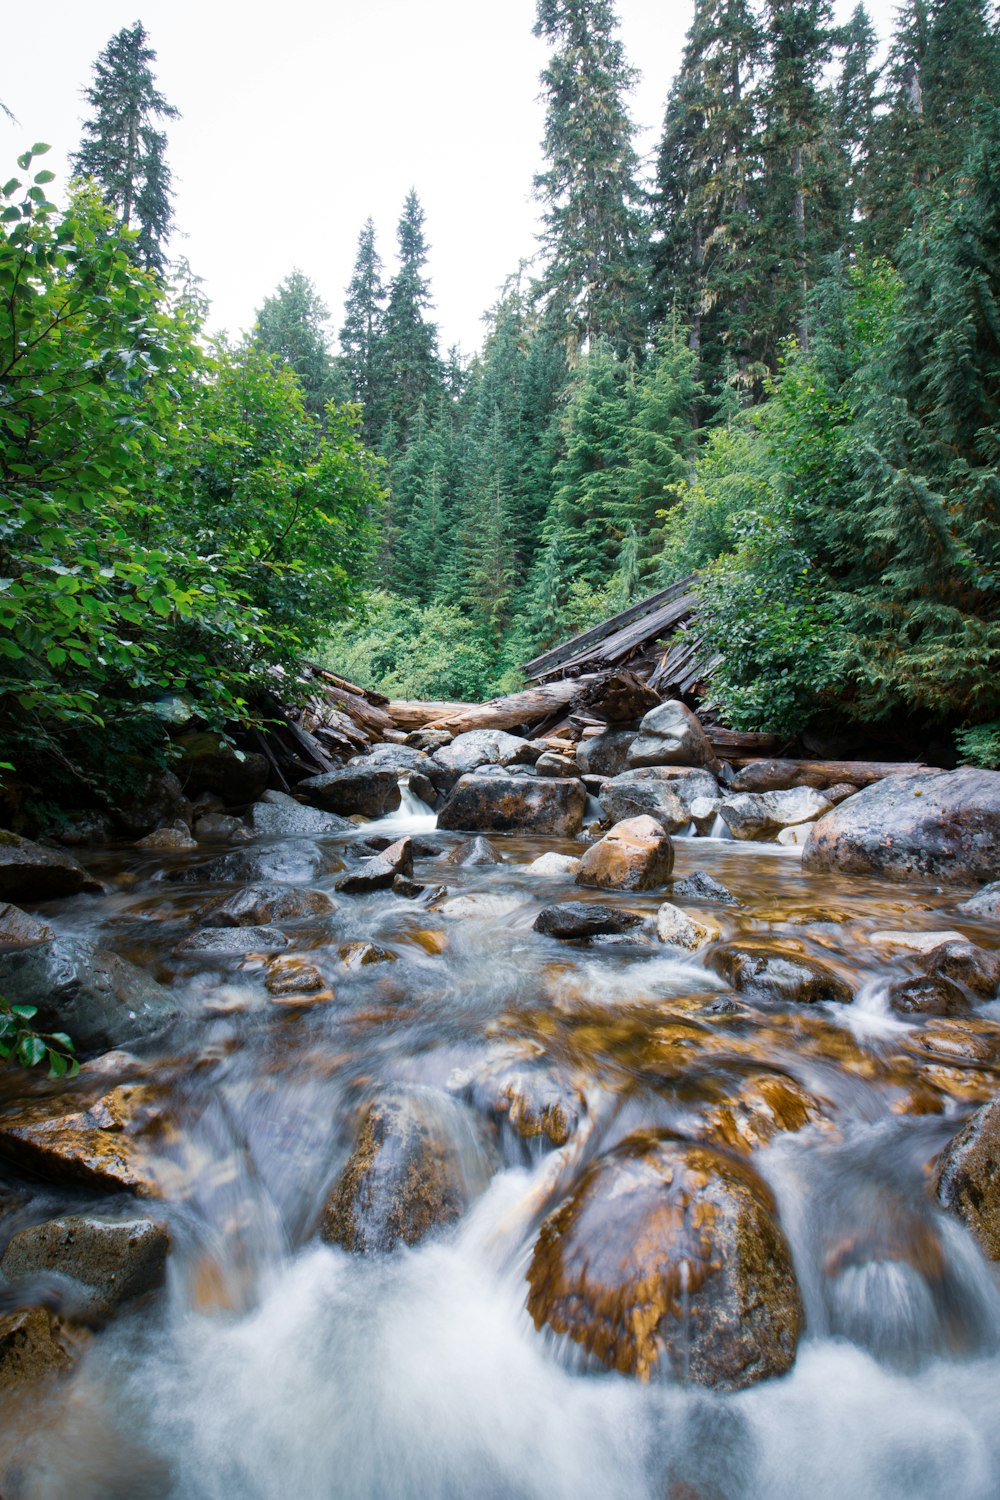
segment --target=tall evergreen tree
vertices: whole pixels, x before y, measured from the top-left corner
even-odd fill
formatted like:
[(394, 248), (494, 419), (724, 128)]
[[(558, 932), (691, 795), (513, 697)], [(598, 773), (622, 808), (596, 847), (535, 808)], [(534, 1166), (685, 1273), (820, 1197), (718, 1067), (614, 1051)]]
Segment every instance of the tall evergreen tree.
[(173, 223), (171, 173), (166, 161), (166, 136), (156, 122), (179, 118), (179, 113), (158, 90), (152, 68), (156, 58), (140, 21), (114, 35), (94, 65), (94, 83), (83, 92), (94, 113), (83, 126), (83, 141), (72, 161), (75, 172), (93, 177), (125, 227), (139, 231), (135, 250), (139, 263), (161, 274), (166, 265), (166, 245)]
[(425, 274), (428, 250), (424, 234), (424, 214), (415, 191), (411, 190), (406, 199), (397, 229), (399, 268), (391, 283), (384, 325), (383, 355), (387, 369), (391, 372), (391, 383), (387, 398), (387, 417), (392, 419), (391, 437), (394, 451), (399, 451), (405, 443), (412, 423), (418, 411), (439, 396), (442, 385), (441, 363), (438, 355), (436, 326), (426, 315), (431, 304), (429, 283)]
[(296, 373), (303, 388), (307, 409), (315, 415), (321, 415), (329, 400), (344, 400), (347, 394), (344, 381), (338, 378), (324, 325), (330, 314), (310, 279), (295, 268), (263, 303), (256, 315), (256, 342), (268, 353), (281, 359)]
[(697, 358), (676, 323), (661, 330), (654, 355), (645, 364), (636, 381), (631, 416), (625, 438), (624, 468), (618, 517), (630, 545), (626, 550), (630, 568), (633, 554), (637, 570), (652, 562), (662, 546), (662, 532), (657, 513), (670, 508), (690, 473), (695, 447), (695, 431), (691, 419), (701, 392), (697, 377)]
[(430, 416), (423, 406), (414, 416), (408, 442), (391, 467), (392, 511), (392, 536), (387, 536), (385, 585), (402, 596), (425, 606), (438, 592), (441, 575), (454, 544), (456, 469), (455, 436), (447, 409)]
[(536, 193), (545, 205), (543, 243), (548, 259), (539, 288), (551, 319), (571, 352), (603, 337), (621, 352), (640, 343), (643, 327), (641, 258), (644, 233), (632, 127), (624, 100), (637, 75), (626, 63), (611, 0), (538, 0), (535, 33), (556, 47), (541, 80), (547, 109), (543, 151), (549, 167), (535, 178)]
[(384, 329), (386, 293), (382, 277), (382, 262), (376, 247), (374, 222), (369, 218), (361, 231), (352, 277), (346, 292), (344, 318), (339, 337), (342, 364), (352, 398), (363, 406), (363, 431), (367, 442), (375, 448), (381, 445), (387, 393), (387, 373), (385, 360)]
[(845, 207), (845, 233), (853, 237), (855, 222), (867, 218), (871, 210), (870, 198), (880, 74), (876, 59), (878, 42), (875, 30), (863, 4), (859, 2), (838, 39), (844, 56), (836, 86), (836, 132), (838, 141), (848, 161)]

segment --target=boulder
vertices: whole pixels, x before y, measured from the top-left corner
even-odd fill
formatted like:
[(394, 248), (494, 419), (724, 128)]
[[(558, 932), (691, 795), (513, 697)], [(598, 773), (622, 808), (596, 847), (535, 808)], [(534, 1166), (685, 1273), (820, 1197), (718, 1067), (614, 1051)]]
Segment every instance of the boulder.
[(142, 1196), (160, 1196), (148, 1149), (151, 1141), (162, 1139), (166, 1123), (155, 1091), (141, 1084), (125, 1084), (88, 1098), (76, 1093), (13, 1105), (0, 1115), (0, 1153), (44, 1180), (81, 1186), (101, 1192), (128, 1190)]
[(994, 879), (1000, 869), (1000, 773), (967, 767), (954, 771), (922, 771), (889, 776), (849, 798), (818, 821), (803, 852), (804, 869), (878, 875), (892, 880), (931, 879), (950, 884), (967, 884)]
[(254, 833), (261, 836), (284, 837), (307, 837), (311, 838), (332, 836), (345, 831), (353, 831), (354, 826), (349, 820), (334, 813), (303, 804), (287, 794), (268, 790), (250, 810), (250, 822)]
[(461, 1093), (471, 1103), (498, 1123), (506, 1123), (521, 1140), (561, 1147), (568, 1143), (586, 1113), (585, 1099), (576, 1083), (556, 1066), (540, 1058), (515, 1054), (492, 1059), (479, 1070), (460, 1074), (449, 1080), (449, 1090)]
[(731, 791), (735, 793), (756, 793), (783, 790), (799, 787), (825, 788), (826, 779), (821, 773), (805, 769), (800, 763), (793, 760), (769, 759), (750, 763), (737, 771), (731, 783)]
[(831, 804), (837, 805), (858, 792), (859, 788), (855, 783), (838, 782), (825, 788), (824, 795)]
[(336, 890), (350, 894), (362, 894), (390, 887), (397, 877), (411, 878), (413, 874), (413, 857), (411, 840), (404, 838), (388, 846), (383, 852), (371, 856), (360, 869), (341, 877), (336, 883)]
[(50, 849), (6, 831), (0, 831), (0, 899), (32, 902), (63, 898), (83, 892), (100, 892), (102, 887), (73, 856), (62, 850)]
[(307, 890), (275, 884), (257, 884), (243, 889), (231, 895), (218, 898), (199, 910), (197, 917), (204, 927), (257, 927), (279, 922), (327, 916), (336, 909), (329, 897), (321, 891)]
[(629, 764), (628, 753), (638, 733), (638, 727), (633, 725), (613, 728), (582, 740), (576, 748), (576, 763), (581, 773), (614, 777), (625, 771)]
[(605, 782), (598, 793), (603, 813), (614, 822), (640, 815), (652, 816), (670, 833), (680, 832), (693, 820), (695, 804), (704, 799), (711, 800), (714, 805), (719, 795), (718, 783), (708, 771), (669, 767), (647, 767), (630, 770)]
[(520, 831), (568, 837), (575, 835), (582, 827), (587, 798), (586, 790), (581, 781), (550, 778), (522, 778), (503, 774), (495, 776), (470, 774), (461, 776), (438, 814), (438, 827), (447, 830), (496, 832)]
[(718, 939), (720, 932), (718, 925), (714, 923), (708, 924), (697, 920), (671, 903), (664, 903), (658, 908), (656, 922), (657, 936), (665, 945), (689, 951), (695, 951)]
[(968, 1014), (970, 1009), (966, 996), (959, 986), (946, 978), (923, 976), (898, 981), (889, 986), (888, 1001), (894, 1011), (903, 1016), (926, 1014), (945, 1016), (958, 1016)]
[(52, 1271), (80, 1285), (82, 1306), (89, 1318), (104, 1320), (126, 1301), (162, 1285), (170, 1239), (164, 1226), (146, 1218), (114, 1219), (95, 1215), (76, 1214), (23, 1228), (12, 1237), (0, 1263), (0, 1273), (10, 1281)]
[(808, 1125), (820, 1122), (823, 1116), (819, 1102), (793, 1079), (781, 1073), (755, 1071), (740, 1081), (738, 1086), (728, 1086), (723, 1101), (710, 1107), (703, 1116), (700, 1129), (713, 1143), (743, 1154), (748, 1154), (766, 1145), (779, 1134), (794, 1133)]
[(139, 849), (169, 852), (183, 852), (197, 847), (197, 841), (183, 824), (177, 827), (158, 828), (137, 841), (135, 846)]
[(997, 997), (1000, 986), (1000, 953), (987, 951), (970, 942), (950, 940), (933, 949), (926, 957), (925, 968), (929, 976), (945, 979), (963, 986), (979, 1000), (991, 1000)]
[(321, 972), (313, 963), (295, 956), (280, 956), (271, 960), (265, 967), (265, 986), (271, 995), (280, 999), (286, 999), (291, 996), (305, 995), (316, 996), (324, 992), (323, 998), (333, 998), (333, 991), (327, 989), (326, 982)]
[(647, 1380), (655, 1373), (723, 1389), (741, 1389), (791, 1369), (804, 1316), (790, 1254), (769, 1189), (748, 1166), (708, 1146), (675, 1140), (652, 1131), (633, 1135), (589, 1167), (576, 1191), (542, 1226), (528, 1272), (528, 1309), (539, 1329), (545, 1325), (573, 1340), (606, 1367)]
[(450, 743), (453, 737), (449, 731), (426, 727), (408, 733), (405, 737), (406, 744), (431, 754)]
[(622, 934), (641, 925), (642, 916), (597, 902), (564, 902), (542, 910), (532, 925), (537, 932), (563, 940), (588, 939), (595, 936)]
[(166, 879), (172, 883), (203, 884), (230, 883), (244, 885), (279, 881), (291, 884), (311, 881), (325, 868), (343, 868), (343, 864), (326, 855), (315, 843), (302, 839), (263, 848), (239, 848), (199, 865), (168, 873)]
[[(458, 735), (447, 745), (435, 751), (431, 759), (435, 767), (445, 773), (452, 783), (461, 776), (487, 764), (504, 767), (516, 764), (533, 763), (539, 756), (526, 739), (495, 729), (481, 729), (468, 731)], [(428, 774), (435, 780), (434, 772), (429, 770)]]
[(1000, 920), (1000, 880), (983, 887), (971, 897), (964, 901), (955, 908), (958, 913), (977, 920)]
[(718, 763), (711, 745), (697, 717), (680, 700), (670, 700), (650, 710), (640, 722), (639, 732), (628, 753), (628, 764), (633, 767), (657, 765), (678, 765), (714, 768)]
[(415, 797), (432, 809), (436, 805), (439, 794), (438, 789), (428, 775), (417, 771), (413, 771), (408, 774), (407, 781), (408, 790)]
[(737, 907), (743, 905), (724, 884), (705, 872), (698, 871), (673, 882), (672, 894), (680, 899), (709, 901), (719, 905)]
[(269, 765), (265, 756), (256, 752), (243, 752), (218, 735), (205, 731), (182, 735), (176, 743), (181, 747), (181, 754), (176, 764), (177, 774), (186, 794), (193, 797), (206, 792), (216, 795), (226, 805), (240, 805), (254, 802), (266, 789), (269, 778)]
[(809, 787), (801, 786), (793, 789), (728, 795), (721, 801), (719, 812), (734, 838), (742, 840), (767, 839), (781, 829), (814, 820), (830, 810), (832, 805), (824, 795)]
[(578, 857), (559, 854), (554, 851), (550, 851), (531, 862), (527, 867), (527, 872), (535, 875), (546, 876), (567, 876), (575, 875), (579, 868), (580, 861)]
[(376, 964), (396, 961), (396, 955), (373, 942), (355, 941), (344, 945), (338, 949), (338, 956), (347, 968), (354, 971)]
[(357, 1142), (326, 1204), (320, 1230), (321, 1238), (358, 1254), (388, 1252), (400, 1244), (413, 1245), (459, 1218), (474, 1192), (485, 1186), (486, 1174), (482, 1153), (462, 1106), (430, 1089), (398, 1088), (373, 1101), (364, 1113)]
[(935, 1172), (934, 1185), (940, 1202), (967, 1225), (990, 1260), (1000, 1261), (1000, 1172), (997, 1168), (1000, 1161), (1000, 1095), (975, 1113), (947, 1146), (939, 1159)]
[(85, 939), (66, 937), (0, 953), (0, 993), (12, 1004), (37, 1006), (32, 1025), (42, 1032), (66, 1031), (81, 1054), (128, 1045), (161, 1029), (181, 1014), (172, 994), (142, 969)]
[(639, 816), (619, 823), (583, 854), (575, 879), (578, 885), (610, 889), (647, 890), (663, 885), (669, 878), (673, 867), (673, 847), (670, 837), (658, 822), (649, 817)]
[(571, 777), (576, 778), (579, 774), (575, 760), (565, 755), (550, 751), (546, 751), (535, 763), (535, 773), (539, 776), (562, 777)]
[(0, 1394), (36, 1381), (50, 1379), (69, 1370), (74, 1360), (57, 1323), (46, 1308), (37, 1305), (0, 1318)]
[(240, 818), (220, 812), (207, 812), (200, 817), (196, 817), (193, 827), (194, 836), (199, 843), (238, 843), (250, 841), (252, 836), (250, 831)]
[(54, 936), (52, 928), (15, 906), (3, 902), (0, 906), (0, 948), (26, 946), (51, 940)]
[(855, 996), (851, 987), (825, 965), (804, 956), (790, 946), (784, 949), (766, 943), (747, 940), (740, 944), (721, 945), (709, 955), (708, 965), (740, 993), (759, 999), (810, 1004), (828, 1001), (850, 1003)]
[(233, 927), (210, 927), (192, 933), (179, 944), (177, 950), (180, 954), (210, 958), (251, 953), (260, 954), (281, 952), (288, 947), (289, 940), (278, 928), (271, 926), (237, 926)]
[(503, 863), (503, 857), (489, 841), (480, 836), (473, 839), (464, 840), (454, 847), (446, 857), (446, 864), (458, 866), (488, 866)]
[(359, 815), (365, 818), (377, 819), (399, 808), (401, 801), (397, 774), (394, 770), (363, 765), (345, 767), (301, 781), (296, 788), (311, 803), (327, 811), (345, 816)]
[(158, 828), (169, 826), (179, 821), (189, 827), (192, 820), (192, 808), (178, 778), (173, 772), (152, 768), (141, 769), (128, 781), (116, 811), (116, 819), (126, 836), (134, 839), (142, 837)]
[(427, 773), (427, 769), (430, 764), (430, 757), (425, 750), (404, 744), (381, 743), (375, 746), (367, 753), (353, 757), (347, 763), (349, 767), (359, 767), (373, 769), (387, 769), (392, 771), (398, 776), (417, 771)]

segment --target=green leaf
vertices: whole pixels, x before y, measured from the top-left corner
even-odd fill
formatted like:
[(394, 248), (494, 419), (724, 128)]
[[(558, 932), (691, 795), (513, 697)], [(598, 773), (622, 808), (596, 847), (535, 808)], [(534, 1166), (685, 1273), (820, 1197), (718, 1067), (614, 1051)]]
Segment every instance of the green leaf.
[(51, 146), (47, 143), (41, 142), (37, 142), (32, 146), (31, 155), (40, 156), (50, 152)]
[(20, 1062), (26, 1067), (32, 1067), (43, 1061), (47, 1054), (47, 1047), (42, 1038), (33, 1034), (22, 1037), (18, 1044), (17, 1055)]

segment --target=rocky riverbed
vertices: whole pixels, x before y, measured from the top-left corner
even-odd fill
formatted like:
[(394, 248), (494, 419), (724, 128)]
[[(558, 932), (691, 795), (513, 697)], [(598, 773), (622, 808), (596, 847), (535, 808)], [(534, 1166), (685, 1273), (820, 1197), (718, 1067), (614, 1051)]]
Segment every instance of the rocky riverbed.
[(80, 818), (71, 849), (0, 836), (0, 993), (74, 1034), (83, 1064), (73, 1081), (0, 1073), (0, 1487), (4, 1500), (123, 1496), (183, 1500), (449, 1496), (755, 1500), (764, 1495), (869, 1500), (992, 1500), (1000, 1488), (1000, 1294), (1000, 898), (1000, 775), (919, 771), (861, 789), (763, 761), (732, 776), (681, 706), (666, 704), (637, 725), (586, 739), (574, 754), (507, 733), (416, 734), (286, 793), (265, 790), (260, 767), (220, 760), (186, 778), (154, 777), (116, 828)]

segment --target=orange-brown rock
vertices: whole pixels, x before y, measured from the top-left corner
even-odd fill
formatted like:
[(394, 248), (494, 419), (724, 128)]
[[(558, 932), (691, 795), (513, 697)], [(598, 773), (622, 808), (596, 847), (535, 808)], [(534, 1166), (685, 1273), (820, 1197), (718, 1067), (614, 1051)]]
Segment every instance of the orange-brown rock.
[(146, 1085), (130, 1083), (88, 1100), (74, 1094), (33, 1101), (7, 1110), (0, 1118), (0, 1153), (47, 1180), (77, 1184), (103, 1191), (125, 1189), (146, 1197), (160, 1195), (151, 1161), (152, 1142), (166, 1126), (156, 1092)]
[(71, 1351), (60, 1335), (58, 1326), (45, 1308), (31, 1307), (0, 1319), (0, 1392), (6, 1392), (27, 1383), (50, 1378), (67, 1370), (73, 1362)]
[(498, 1059), (464, 1081), (464, 1094), (478, 1107), (499, 1120), (504, 1120), (523, 1141), (539, 1140), (560, 1148), (568, 1142), (586, 1111), (586, 1104), (578, 1086), (566, 1074), (537, 1057), (509, 1055)]
[(824, 965), (806, 956), (791, 943), (758, 942), (748, 939), (740, 943), (718, 946), (709, 956), (708, 965), (739, 992), (755, 998), (809, 1004), (827, 1001), (850, 1003), (853, 999), (853, 991), (848, 983)]
[(395, 954), (371, 942), (356, 941), (341, 946), (338, 950), (338, 956), (348, 969), (354, 970), (380, 963), (397, 961)]
[(578, 885), (608, 889), (647, 890), (663, 885), (669, 879), (673, 866), (673, 845), (670, 837), (658, 822), (644, 815), (618, 823), (583, 855), (575, 878)]
[(939, 1200), (967, 1225), (991, 1260), (1000, 1261), (1000, 1125), (1000, 1095), (975, 1113), (948, 1145), (939, 1160), (935, 1175), (935, 1187)]
[(265, 985), (271, 995), (277, 997), (314, 995), (327, 987), (323, 976), (315, 965), (301, 958), (290, 956), (281, 956), (270, 961), (265, 968)]
[(789, 1252), (768, 1188), (749, 1167), (714, 1149), (650, 1133), (635, 1134), (589, 1168), (574, 1195), (543, 1224), (530, 1267), (528, 1308), (538, 1328), (545, 1324), (574, 1340), (605, 1366), (646, 1379), (656, 1374), (734, 1390), (787, 1371), (794, 1362), (803, 1310)]
[(741, 1152), (750, 1152), (765, 1145), (778, 1134), (795, 1132), (822, 1119), (822, 1112), (818, 1102), (791, 1078), (778, 1073), (758, 1072), (745, 1077), (737, 1087), (729, 1091), (724, 1100), (710, 1108), (703, 1117), (703, 1130), (717, 1144)]

